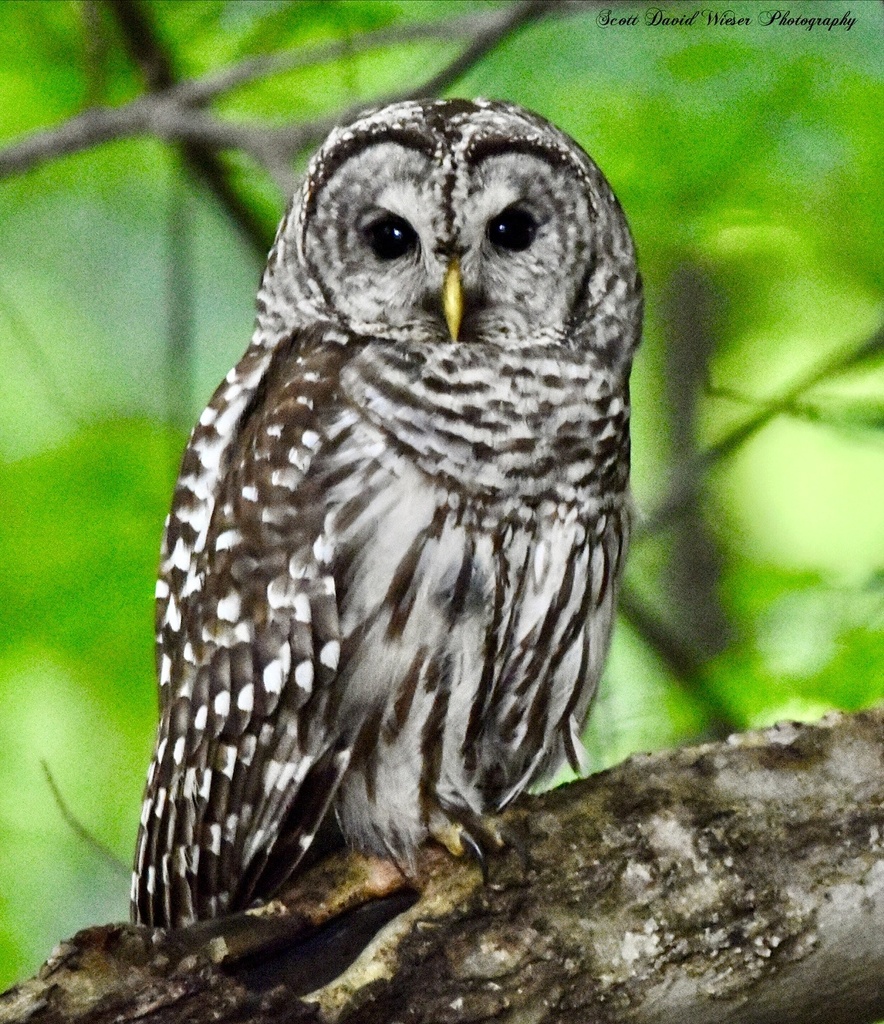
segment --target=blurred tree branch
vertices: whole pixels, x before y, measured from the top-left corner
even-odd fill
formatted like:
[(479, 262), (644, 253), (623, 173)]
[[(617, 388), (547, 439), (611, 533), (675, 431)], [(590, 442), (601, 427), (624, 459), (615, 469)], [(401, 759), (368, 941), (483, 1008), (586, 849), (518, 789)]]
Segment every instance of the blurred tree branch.
[[(701, 519), (696, 504), (709, 473), (780, 415), (801, 417), (825, 421), (822, 415), (815, 416), (802, 401), (806, 394), (824, 383), (879, 359), (884, 353), (884, 329), (884, 325), (860, 344), (836, 352), (803, 374), (777, 398), (762, 403), (753, 415), (708, 449), (686, 457), (674, 469), (672, 487), (656, 509), (638, 521), (633, 540), (634, 545), (666, 530), (674, 530), (688, 513), (693, 513), (691, 521)], [(705, 683), (702, 670), (709, 654), (679, 623), (666, 620), (633, 590), (626, 585), (621, 594), (619, 609), (624, 618), (662, 661), (678, 685), (700, 703), (706, 714), (708, 735), (721, 738), (737, 727), (728, 708)], [(865, 409), (865, 426), (880, 424), (880, 411)], [(857, 427), (857, 423), (848, 419), (841, 425)], [(692, 309), (694, 304), (686, 303), (684, 308)]]
[[(681, 516), (670, 524), (660, 599), (651, 604), (626, 586), (619, 601), (619, 612), (668, 669), (674, 681), (706, 715), (705, 735), (722, 738), (738, 726), (728, 709), (709, 685), (704, 665), (726, 647), (729, 630), (719, 596), (720, 554), (703, 515)], [(666, 371), (664, 377), (673, 461), (679, 466), (692, 465), (697, 459), (698, 416), (701, 396), (708, 380), (709, 368), (715, 345), (713, 325), (716, 296), (708, 277), (695, 261), (674, 267), (660, 301), (660, 316), (665, 338)]]
[[(701, 265), (692, 260), (673, 268), (661, 299), (661, 318), (666, 335), (664, 380), (668, 396), (669, 426), (674, 462), (679, 466), (696, 460), (700, 402), (709, 378), (709, 368), (715, 349), (714, 323), (716, 307), (715, 290)], [(680, 518), (672, 523), (665, 576), (665, 604), (669, 621), (705, 661), (719, 653), (727, 646), (729, 630), (719, 596), (720, 553), (709, 532), (708, 522), (701, 514)]]
[(635, 757), (615, 769), (522, 803), (504, 822), (526, 842), (530, 865), (511, 852), (494, 858), (490, 885), (482, 885), (479, 869), (428, 846), (412, 882), (377, 862), (349, 854), (320, 863), (289, 896), (258, 914), (237, 915), (170, 934), (120, 924), (86, 930), (60, 946), (38, 976), (0, 998), (0, 1021), (11, 1024), (216, 1022), (313, 1022), (460, 1024), (501, 1019), (550, 1024), (584, 1024), (587, 1020), (636, 1024), (798, 1024), (868, 1024), (884, 1013), (884, 714), (880, 711), (831, 717), (814, 726), (785, 725), (697, 748)]
[(872, 335), (860, 344), (834, 353), (802, 375), (779, 397), (763, 403), (756, 413), (714, 445), (676, 469), (672, 488), (657, 508), (641, 520), (635, 534), (636, 541), (668, 528), (681, 515), (690, 509), (698, 494), (706, 475), (729, 456), (733, 454), (778, 416), (794, 414), (800, 407), (800, 401), (809, 391), (832, 379), (880, 358), (884, 355), (884, 323)]
[[(170, 142), (181, 142), (197, 147), (197, 152), (234, 149), (248, 154), (274, 178), (285, 196), (293, 191), (297, 180), (290, 164), (299, 153), (320, 141), (335, 124), (348, 119), (355, 110), (279, 127), (234, 122), (202, 109), (210, 101), (261, 76), (274, 75), (309, 64), (338, 59), (356, 51), (440, 36), (440, 26), (405, 26), (365, 35), (357, 43), (335, 44), (247, 60), (201, 80), (173, 83), (170, 65), (149, 30), (148, 23), (131, 0), (108, 0), (139, 62), (148, 71), (148, 87), (155, 89), (118, 108), (93, 107), (53, 128), (37, 132), (0, 150), (0, 177), (22, 173), (46, 161), (79, 152), (99, 144), (140, 135), (151, 135)], [(444, 68), (421, 85), (373, 100), (372, 105), (434, 95), (448, 88), (504, 40), (529, 23), (549, 15), (581, 10), (573, 0), (518, 0), (508, 6), (445, 21), (445, 38), (469, 38), (469, 45)]]
[[(227, 214), (242, 236), (262, 262), (272, 242), (274, 236), (255, 214), (233, 185), (229, 171), (218, 154), (201, 142), (184, 141), (180, 149), (187, 168), (194, 179), (204, 185)], [(149, 94), (176, 94), (179, 81), (172, 56), (164, 46), (144, 6), (134, 0), (104, 0), (104, 6), (112, 15), (130, 54), (141, 70)]]

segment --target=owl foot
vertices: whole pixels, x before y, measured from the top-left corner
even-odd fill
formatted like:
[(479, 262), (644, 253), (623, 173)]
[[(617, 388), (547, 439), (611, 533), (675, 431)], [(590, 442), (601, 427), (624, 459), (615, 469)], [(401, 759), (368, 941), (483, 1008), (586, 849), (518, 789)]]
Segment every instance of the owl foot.
[(455, 857), (469, 856), (479, 867), (483, 878), (483, 883), (487, 884), (489, 879), (488, 864), (486, 851), (496, 852), (507, 845), (496, 824), (492, 819), (470, 816), (469, 822), (449, 821), (431, 830), (433, 837)]

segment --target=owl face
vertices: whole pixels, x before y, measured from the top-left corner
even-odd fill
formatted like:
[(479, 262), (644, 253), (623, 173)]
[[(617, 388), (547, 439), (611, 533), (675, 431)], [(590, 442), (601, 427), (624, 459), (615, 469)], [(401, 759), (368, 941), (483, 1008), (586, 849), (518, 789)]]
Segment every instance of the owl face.
[[(608, 218), (595, 212), (611, 204), (598, 201), (608, 188), (596, 167), (571, 139), (537, 116), (502, 103), (439, 101), (390, 106), (333, 133), (312, 162), (291, 222), (302, 267), (306, 269), (312, 294), (350, 330), (364, 336), (436, 343), (450, 340), (514, 345), (522, 338), (562, 340), (568, 335), (579, 307), (606, 290), (604, 282), (593, 287), (593, 269), (619, 245), (633, 255), (626, 228), (613, 232)], [(616, 273), (616, 260), (604, 264)]]

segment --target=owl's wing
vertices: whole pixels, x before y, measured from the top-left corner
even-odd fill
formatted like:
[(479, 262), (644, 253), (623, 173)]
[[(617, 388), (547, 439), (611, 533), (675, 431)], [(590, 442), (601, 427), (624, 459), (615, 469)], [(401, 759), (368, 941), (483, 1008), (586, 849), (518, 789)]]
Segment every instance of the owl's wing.
[(311, 484), (310, 465), (324, 438), (316, 428), (337, 377), (337, 367), (323, 364), (330, 356), (315, 351), (313, 360), (293, 344), (269, 357), (251, 350), (219, 390), (189, 442), (166, 532), (162, 573), (158, 589), (158, 657), (161, 693), (161, 723), (143, 807), (133, 887), (134, 918), (154, 925), (175, 926), (248, 906), (254, 897), (270, 897), (302, 859), (326, 813), (348, 764), (353, 737), (338, 731), (326, 709), (340, 654), (337, 602), (323, 530), (322, 494)]

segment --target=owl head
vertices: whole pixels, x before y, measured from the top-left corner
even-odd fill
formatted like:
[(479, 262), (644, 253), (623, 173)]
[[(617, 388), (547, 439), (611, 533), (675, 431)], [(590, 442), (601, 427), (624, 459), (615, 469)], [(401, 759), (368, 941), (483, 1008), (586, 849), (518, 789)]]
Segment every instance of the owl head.
[(536, 114), (503, 102), (451, 100), (399, 103), (369, 112), (350, 124), (333, 131), (311, 161), (303, 185), (281, 227), (265, 280), (265, 296), (281, 291), (311, 319), (331, 320), (358, 336), (421, 344), (450, 342), (517, 347), (522, 342), (587, 346), (618, 360), (631, 355), (640, 331), (641, 291), (632, 241), (622, 210), (599, 169), (575, 141)]

